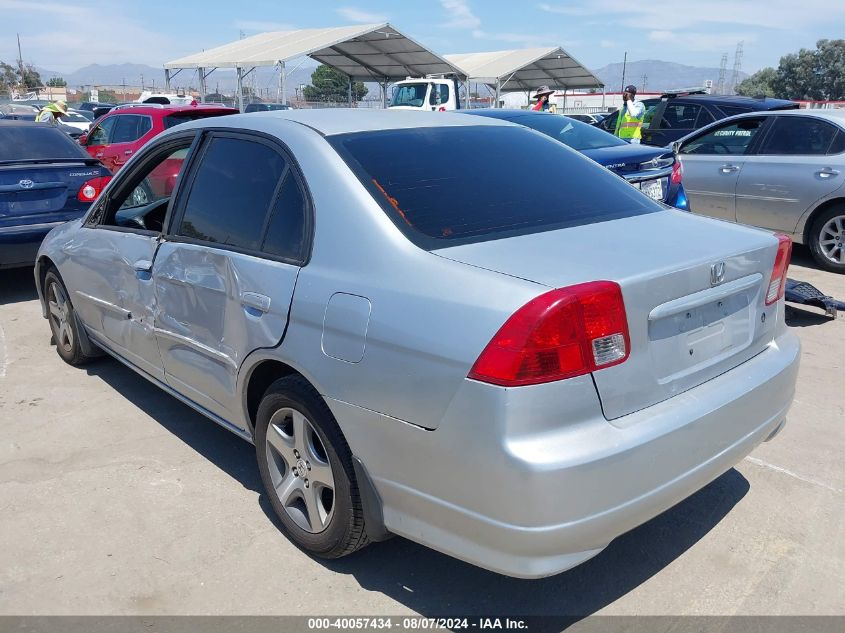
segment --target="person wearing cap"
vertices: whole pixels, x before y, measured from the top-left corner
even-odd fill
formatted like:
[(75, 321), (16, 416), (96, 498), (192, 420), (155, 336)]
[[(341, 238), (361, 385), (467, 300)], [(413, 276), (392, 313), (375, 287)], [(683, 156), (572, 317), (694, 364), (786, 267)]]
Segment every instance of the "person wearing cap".
[(645, 107), (643, 103), (636, 101), (637, 88), (633, 85), (629, 85), (624, 89), (623, 96), (623, 106), (617, 118), (615, 133), (616, 136), (635, 144), (640, 144), (642, 136), (642, 129), (645, 113)]
[(550, 109), (549, 98), (555, 91), (550, 89), (547, 85), (543, 85), (536, 91), (535, 95), (537, 102), (531, 109), (534, 111), (547, 111)]
[(68, 114), (67, 104), (63, 100), (49, 103), (41, 109), (36, 117), (36, 121), (58, 126), (60, 117)]

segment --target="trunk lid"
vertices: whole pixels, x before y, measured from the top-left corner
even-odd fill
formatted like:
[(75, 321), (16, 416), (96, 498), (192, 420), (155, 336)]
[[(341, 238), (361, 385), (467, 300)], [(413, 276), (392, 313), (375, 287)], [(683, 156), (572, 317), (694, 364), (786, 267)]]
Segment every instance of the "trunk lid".
[(70, 162), (46, 163), (23, 163), (0, 166), (0, 227), (65, 221), (77, 217), (87, 209), (90, 204), (77, 200), (77, 194), (84, 183), (93, 178), (110, 175), (107, 169), (99, 165), (85, 164), (84, 160)]
[(624, 297), (631, 341), (631, 356), (622, 364), (592, 373), (605, 415), (610, 421), (652, 405), (698, 385), (738, 365), (762, 351), (773, 340), (777, 318), (777, 305), (764, 306), (764, 298), (777, 250), (777, 239), (767, 232), (675, 211), (651, 214), (528, 235), (440, 249), (434, 253), (450, 259), (554, 287), (562, 287), (590, 281), (605, 280), (619, 282)]

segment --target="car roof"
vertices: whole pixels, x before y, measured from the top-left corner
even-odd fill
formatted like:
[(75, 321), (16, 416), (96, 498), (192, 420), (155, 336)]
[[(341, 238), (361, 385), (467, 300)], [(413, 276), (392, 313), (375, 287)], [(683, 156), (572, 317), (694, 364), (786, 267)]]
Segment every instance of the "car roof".
[(116, 107), (109, 111), (106, 116), (121, 114), (136, 114), (151, 115), (156, 114), (169, 115), (175, 113), (187, 112), (218, 111), (225, 110), (233, 113), (237, 112), (237, 109), (219, 105), (206, 105), (202, 104), (192, 105), (151, 105), (141, 104), (137, 106), (127, 107)]
[(693, 94), (674, 97), (668, 97), (669, 101), (682, 101), (704, 102), (718, 107), (720, 105), (746, 107), (751, 107), (757, 110), (768, 110), (798, 105), (795, 102), (788, 100), (767, 97), (763, 98), (757, 98), (734, 95), (719, 95)]
[(228, 117), (200, 119), (180, 125), (179, 129), (225, 126), (230, 127), (240, 127), (260, 131), (264, 130), (272, 132), (273, 124), (281, 120), (296, 122), (311, 128), (325, 136), (349, 133), (427, 127), (460, 127), (484, 125), (513, 125), (508, 122), (479, 117), (469, 117), (449, 112), (421, 112), (405, 110), (393, 110), (345, 108), (329, 108), (325, 109), (300, 109), (267, 111), (233, 115)]

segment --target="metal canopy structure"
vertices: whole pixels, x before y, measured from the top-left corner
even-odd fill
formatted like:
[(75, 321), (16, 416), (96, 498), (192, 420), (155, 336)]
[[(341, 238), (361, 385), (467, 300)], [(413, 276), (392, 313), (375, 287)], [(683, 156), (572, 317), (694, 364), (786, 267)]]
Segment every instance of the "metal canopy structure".
[(352, 81), (376, 81), (384, 86), (389, 82), (412, 76), (424, 76), (428, 74), (453, 73), (464, 79), (465, 73), (458, 67), (402, 33), (387, 23), (365, 25), (262, 33), (211, 49), (168, 62), (164, 66), (168, 88), (171, 70), (197, 69), (200, 78), (201, 92), (205, 95), (205, 80), (216, 68), (235, 68), (238, 74), (239, 102), (242, 110), (242, 79), (258, 66), (281, 66), (280, 91), (284, 102), (285, 63), (293, 59), (308, 57), (341, 71), (350, 77), (350, 96)]
[(448, 61), (463, 69), (470, 81), (486, 84), (496, 88), (497, 103), (501, 91), (534, 91), (542, 85), (547, 85), (553, 89), (602, 88), (603, 82), (561, 47), (549, 47), (509, 50), (490, 52), (444, 55)]

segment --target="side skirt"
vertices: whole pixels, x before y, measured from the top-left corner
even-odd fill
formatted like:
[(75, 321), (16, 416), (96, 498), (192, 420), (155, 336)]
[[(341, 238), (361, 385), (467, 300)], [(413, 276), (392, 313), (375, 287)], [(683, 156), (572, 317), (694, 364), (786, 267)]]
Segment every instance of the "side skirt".
[(168, 385), (151, 376), (113, 350), (99, 337), (85, 328), (87, 334), (102, 350), (158, 387), (170, 395), (234, 434), (252, 444), (254, 444), (252, 436), (248, 431), (242, 429), (211, 412), (176, 391)]

